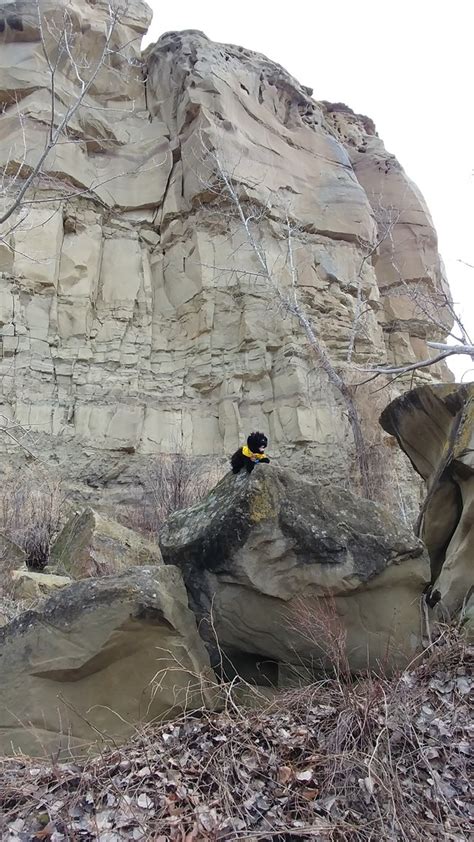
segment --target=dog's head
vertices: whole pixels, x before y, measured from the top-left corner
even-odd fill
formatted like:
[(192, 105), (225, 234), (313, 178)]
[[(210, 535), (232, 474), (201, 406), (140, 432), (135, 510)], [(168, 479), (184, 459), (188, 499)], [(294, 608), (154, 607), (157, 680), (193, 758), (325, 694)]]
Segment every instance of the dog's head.
[(247, 445), (250, 450), (254, 453), (263, 453), (268, 443), (267, 437), (263, 433), (257, 432), (252, 432), (249, 436), (247, 440)]

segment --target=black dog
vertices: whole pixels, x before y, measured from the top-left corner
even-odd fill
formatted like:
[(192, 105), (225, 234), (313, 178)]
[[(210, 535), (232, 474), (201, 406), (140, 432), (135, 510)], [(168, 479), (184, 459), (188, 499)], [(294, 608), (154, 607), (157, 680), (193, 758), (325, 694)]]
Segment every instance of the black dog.
[(266, 455), (264, 451), (268, 443), (266, 436), (262, 433), (258, 432), (252, 432), (247, 439), (247, 444), (239, 448), (231, 457), (231, 464), (233, 473), (237, 475), (244, 466), (249, 475), (254, 468), (256, 463), (260, 462), (269, 463), (270, 459)]

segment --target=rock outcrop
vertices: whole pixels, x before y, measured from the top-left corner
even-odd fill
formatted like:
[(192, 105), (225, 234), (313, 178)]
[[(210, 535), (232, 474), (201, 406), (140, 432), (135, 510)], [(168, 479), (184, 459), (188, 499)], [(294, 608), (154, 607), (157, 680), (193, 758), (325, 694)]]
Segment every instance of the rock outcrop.
[(81, 581), (61, 590), (36, 611), (28, 611), (0, 630), (0, 755), (21, 751), (33, 755), (78, 753), (97, 740), (114, 742), (132, 734), (137, 723), (173, 715), (185, 708), (195, 709), (212, 702), (212, 694), (205, 688), (209, 675), (209, 659), (197, 631), (195, 619), (187, 605), (187, 596), (179, 570), (163, 566), (131, 569), (120, 576)]
[(227, 475), (202, 503), (171, 516), (159, 536), (164, 561), (181, 568), (190, 596), (190, 604), (200, 619), (208, 619), (200, 626), (211, 648), (217, 644), (231, 662), (246, 670), (253, 659), (318, 668), (333, 665), (338, 651), (353, 670), (383, 664), (389, 667), (406, 663), (420, 643), (420, 598), (429, 577), (429, 563), (421, 541), (378, 505), (336, 488), (329, 490), (292, 472), (268, 466), (258, 466), (251, 474)]
[(56, 572), (66, 573), (76, 579), (101, 576), (121, 573), (134, 566), (144, 566), (163, 563), (158, 545), (150, 541), (119, 523), (103, 516), (89, 507), (72, 517), (60, 533), (51, 550), (51, 565)]
[(451, 614), (460, 609), (474, 588), (474, 384), (454, 385), (427, 386), (412, 390), (390, 404), (383, 412), (380, 420), (384, 429), (395, 437), (415, 469), (425, 480), (427, 493), (419, 520), (419, 530), (427, 546), (431, 561), (431, 580), (434, 599), (440, 598), (442, 606)]
[[(243, 48), (213, 43), (201, 32), (167, 33), (141, 57), (138, 46), (151, 17), (148, 6), (133, 0), (115, 29), (110, 55), (71, 121), (68, 142), (59, 143), (48, 155), (31, 204), (7, 221), (0, 250), (0, 381), (4, 402), (2, 413), (32, 432), (43, 456), (50, 452), (86, 488), (134, 484), (151, 454), (179, 451), (205, 456), (231, 453), (247, 431), (259, 425), (269, 432), (273, 451), (284, 464), (314, 465), (328, 481), (342, 482), (353, 454), (352, 439), (341, 398), (315, 364), (300, 328), (284, 316), (274, 294), (256, 275), (258, 267), (239, 224), (219, 195), (212, 149), (232, 174), (240, 199), (266, 209), (257, 236), (284, 289), (289, 285), (285, 234), (287, 213), (292, 220), (300, 299), (334, 363), (349, 381), (354, 376), (346, 357), (359, 300), (364, 304), (352, 362), (410, 361), (426, 356), (425, 339), (440, 334), (407, 291), (414, 287), (436, 302), (445, 290), (435, 231), (422, 196), (377, 136), (372, 122), (344, 107), (319, 102), (278, 64)], [(42, 151), (51, 118), (51, 79), (34, 9), (23, 1), (14, 4), (21, 26), (3, 28), (0, 61), (3, 69), (1, 163), (29, 169)], [(92, 68), (99, 61), (108, 13), (104, 0), (91, 4), (40, 1), (47, 49), (52, 56), (64, 9)], [(77, 76), (65, 60), (56, 68), (54, 125), (78, 94)], [(382, 454), (387, 470), (398, 458), (388, 449)], [(377, 431), (376, 412), (367, 419), (369, 437)], [(384, 236), (389, 211), (391, 236)], [(13, 7), (2, 2), (0, 16)], [(430, 373), (446, 377), (445, 368)]]
[(11, 595), (16, 600), (31, 602), (41, 600), (55, 591), (71, 584), (73, 580), (69, 577), (47, 572), (36, 572), (25, 567), (12, 571), (11, 577)]

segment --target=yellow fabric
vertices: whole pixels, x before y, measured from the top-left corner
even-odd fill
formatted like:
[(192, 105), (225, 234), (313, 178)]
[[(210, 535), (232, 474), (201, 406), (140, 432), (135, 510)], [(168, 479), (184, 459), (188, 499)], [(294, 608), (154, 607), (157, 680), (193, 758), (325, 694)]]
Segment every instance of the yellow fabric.
[(243, 455), (249, 458), (253, 461), (260, 460), (264, 458), (267, 458), (265, 454), (266, 453), (254, 453), (249, 449), (247, 445), (242, 446), (242, 451)]

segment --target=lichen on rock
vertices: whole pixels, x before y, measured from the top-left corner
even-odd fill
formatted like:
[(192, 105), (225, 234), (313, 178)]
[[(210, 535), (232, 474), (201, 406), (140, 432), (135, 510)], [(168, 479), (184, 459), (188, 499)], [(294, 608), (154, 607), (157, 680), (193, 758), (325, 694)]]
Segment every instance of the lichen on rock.
[(228, 473), (202, 503), (171, 516), (159, 535), (164, 562), (181, 568), (193, 606), (211, 650), (221, 647), (230, 660), (244, 653), (285, 663), (306, 662), (320, 667), (331, 665), (331, 655), (320, 627), (328, 607), (345, 640), (345, 651), (352, 669), (363, 669), (385, 658), (391, 665), (406, 662), (420, 644), (420, 602), (423, 589), (429, 580), (429, 563), (421, 541), (379, 505), (362, 499), (341, 488), (328, 489), (289, 470), (260, 465), (249, 475)]

